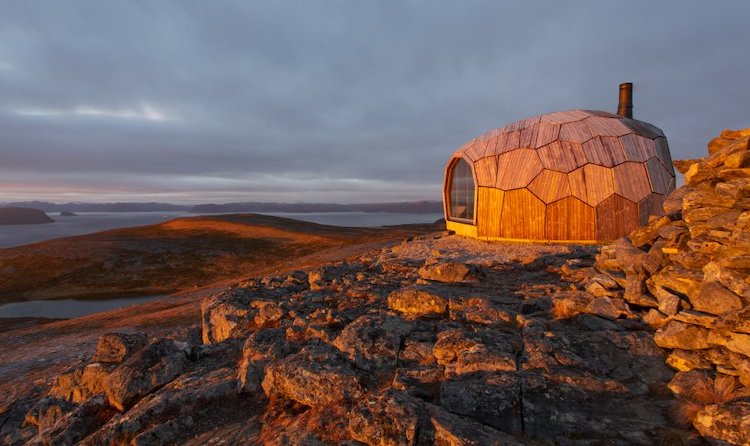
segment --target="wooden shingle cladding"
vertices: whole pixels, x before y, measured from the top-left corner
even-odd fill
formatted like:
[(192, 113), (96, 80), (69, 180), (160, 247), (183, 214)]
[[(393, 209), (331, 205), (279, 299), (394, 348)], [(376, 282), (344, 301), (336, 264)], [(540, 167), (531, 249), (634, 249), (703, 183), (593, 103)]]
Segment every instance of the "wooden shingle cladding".
[[(648, 215), (659, 215), (664, 198), (675, 188), (675, 176), (667, 141), (662, 131), (650, 124), (601, 111), (571, 110), (524, 119), (477, 137), (457, 151), (446, 166), (443, 200), (449, 201), (451, 166), (459, 159), (464, 159), (472, 168), (475, 184), (475, 209), (473, 222), (453, 220), (448, 226), (465, 234), (487, 239), (510, 239), (595, 242), (612, 240), (621, 237), (648, 220)], [(446, 205), (446, 220), (451, 219)]]

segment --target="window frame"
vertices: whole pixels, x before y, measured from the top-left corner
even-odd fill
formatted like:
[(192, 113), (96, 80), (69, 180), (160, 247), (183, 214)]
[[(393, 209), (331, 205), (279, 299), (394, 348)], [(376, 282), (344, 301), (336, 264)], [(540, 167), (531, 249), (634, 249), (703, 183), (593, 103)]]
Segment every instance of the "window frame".
[[(445, 200), (444, 200), (446, 208), (445, 210), (446, 220), (459, 223), (472, 225), (476, 226), (477, 212), (477, 202), (478, 186), (473, 164), (471, 160), (461, 157), (454, 157), (448, 164), (446, 171), (446, 180), (443, 191)], [(461, 161), (465, 162), (468, 166), (471, 173), (473, 185), (473, 206), (472, 219), (451, 216), (451, 210), (452, 206), (451, 199), (451, 190), (453, 182), (454, 173), (457, 165)]]

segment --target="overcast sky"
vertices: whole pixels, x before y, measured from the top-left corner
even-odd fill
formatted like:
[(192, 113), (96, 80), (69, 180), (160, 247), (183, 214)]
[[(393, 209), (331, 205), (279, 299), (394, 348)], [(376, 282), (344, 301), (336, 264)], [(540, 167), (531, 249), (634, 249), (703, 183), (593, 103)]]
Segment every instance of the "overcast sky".
[(528, 116), (571, 108), (616, 110), (619, 82), (635, 83), (634, 116), (664, 129), (675, 159), (704, 156), (706, 142), (724, 128), (750, 127), (749, 1), (426, 1), (121, 1), (3, 1), (0, 5), (0, 202), (23, 199), (109, 201), (229, 202), (234, 201), (289, 201), (363, 202), (440, 199), (443, 165), (454, 150), (478, 134)]

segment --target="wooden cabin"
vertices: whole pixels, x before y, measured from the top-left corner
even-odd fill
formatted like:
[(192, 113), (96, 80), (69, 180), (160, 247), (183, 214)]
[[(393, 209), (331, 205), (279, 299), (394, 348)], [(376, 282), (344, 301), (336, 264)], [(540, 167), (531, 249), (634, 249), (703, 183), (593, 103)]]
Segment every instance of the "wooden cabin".
[(489, 240), (498, 239), (594, 243), (610, 241), (626, 235), (640, 225), (646, 224), (650, 215), (661, 215), (664, 198), (675, 188), (675, 175), (666, 137), (660, 129), (651, 124), (632, 119), (632, 84), (621, 84), (619, 114), (589, 110), (569, 110), (524, 119), (486, 133), (472, 140), (455, 152), (446, 165), (443, 195), (446, 228), (459, 234)]

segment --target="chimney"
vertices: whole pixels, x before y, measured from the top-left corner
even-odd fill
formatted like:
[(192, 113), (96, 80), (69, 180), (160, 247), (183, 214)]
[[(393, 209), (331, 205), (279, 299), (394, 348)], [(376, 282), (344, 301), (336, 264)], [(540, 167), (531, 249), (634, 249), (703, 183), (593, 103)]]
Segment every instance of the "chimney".
[(633, 117), (632, 111), (633, 107), (632, 101), (633, 83), (621, 83), (619, 87), (619, 103), (617, 113), (618, 115), (632, 119)]

